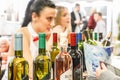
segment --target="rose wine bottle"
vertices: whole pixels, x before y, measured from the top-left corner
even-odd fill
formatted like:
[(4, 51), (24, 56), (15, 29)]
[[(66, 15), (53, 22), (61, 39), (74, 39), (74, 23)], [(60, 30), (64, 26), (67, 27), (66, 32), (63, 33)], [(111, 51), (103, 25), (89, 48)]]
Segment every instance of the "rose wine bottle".
[(60, 36), (60, 48), (61, 48), (59, 53), (56, 57), (55, 59), (55, 63), (54, 67), (55, 65), (54, 75), (54, 77), (55, 75), (54, 80), (72, 80), (72, 59), (70, 55), (68, 54), (67, 49), (67, 44), (63, 43), (66, 41), (62, 41), (66, 39), (62, 39), (65, 37), (63, 32), (62, 34), (61, 32)]

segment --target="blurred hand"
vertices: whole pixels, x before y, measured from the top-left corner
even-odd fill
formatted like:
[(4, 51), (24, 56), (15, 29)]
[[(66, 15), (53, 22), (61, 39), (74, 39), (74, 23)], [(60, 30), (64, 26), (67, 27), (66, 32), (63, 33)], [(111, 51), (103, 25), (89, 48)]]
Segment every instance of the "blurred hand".
[(83, 22), (78, 20), (77, 20), (76, 19), (75, 24), (79, 25)]
[(96, 70), (96, 78), (98, 79), (101, 73), (107, 71), (107, 69), (104, 63), (101, 63), (101, 67), (100, 65)]

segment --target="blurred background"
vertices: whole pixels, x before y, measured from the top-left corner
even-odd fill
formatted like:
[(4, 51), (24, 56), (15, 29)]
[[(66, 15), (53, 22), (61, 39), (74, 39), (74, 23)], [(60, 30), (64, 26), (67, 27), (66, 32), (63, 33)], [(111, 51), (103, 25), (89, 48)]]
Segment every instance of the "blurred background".
[[(75, 3), (79, 3), (80, 5), (80, 11), (82, 15), (83, 16), (84, 16), (88, 19), (90, 15), (90, 9), (91, 7), (95, 7), (97, 10), (97, 11), (102, 13), (103, 14), (103, 18), (106, 24), (107, 28), (107, 32), (112, 31), (113, 35), (112, 34), (112, 38), (118, 41), (119, 41), (118, 39), (118, 35), (120, 31), (119, 27), (120, 21), (120, 8), (119, 10), (120, 4), (120, 0), (51, 0), (57, 5), (61, 5), (67, 7), (69, 10), (70, 13), (73, 9), (75, 5)], [(20, 28), (21, 26), (21, 24), (24, 18), (25, 11), (27, 4), (30, 1), (28, 0), (1, 0), (0, 5), (0, 33), (1, 37), (3, 35), (8, 35), (8, 36), (14, 33), (15, 33), (16, 29)]]

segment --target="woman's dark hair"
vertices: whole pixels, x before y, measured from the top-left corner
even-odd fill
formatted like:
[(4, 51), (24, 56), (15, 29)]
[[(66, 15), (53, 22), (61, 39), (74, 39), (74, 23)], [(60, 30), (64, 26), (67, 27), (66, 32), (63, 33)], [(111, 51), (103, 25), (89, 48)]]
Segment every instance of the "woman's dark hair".
[[(56, 8), (55, 4), (51, 1), (49, 0), (33, 0), (32, 5), (31, 3), (28, 10), (30, 11), (26, 12), (26, 15), (24, 21), (25, 21), (26, 18), (29, 19), (28, 22), (26, 20), (26, 27), (28, 23), (32, 20), (31, 16), (34, 11), (37, 15), (40, 15), (40, 13), (45, 7)], [(27, 16), (28, 16), (28, 17), (27, 18)], [(25, 22), (23, 22), (23, 23), (24, 23)], [(24, 25), (23, 24), (23, 26), (24, 26)]]
[(34, 12), (38, 15), (39, 15), (39, 14), (45, 7), (56, 8), (55, 4), (51, 1), (49, 0), (34, 0), (36, 1), (32, 4), (31, 9), (31, 15), (33, 11)]
[(35, 0), (30, 0), (26, 8), (25, 15), (22, 25), (22, 27), (26, 27), (31, 20), (30, 13), (30, 8), (34, 1)]

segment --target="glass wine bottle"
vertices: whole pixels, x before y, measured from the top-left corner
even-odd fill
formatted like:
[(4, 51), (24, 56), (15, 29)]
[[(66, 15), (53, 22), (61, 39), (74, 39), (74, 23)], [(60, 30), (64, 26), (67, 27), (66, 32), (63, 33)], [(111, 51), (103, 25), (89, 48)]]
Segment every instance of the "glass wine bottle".
[(111, 44), (110, 39), (112, 35), (112, 31), (111, 33), (110, 31), (106, 38), (107, 39), (103, 40), (101, 44), (103, 45), (101, 46), (110, 46)]
[(60, 35), (60, 51), (58, 55), (56, 56), (55, 60), (55, 64), (54, 77), (55, 75), (54, 80), (72, 80), (72, 59), (70, 55), (68, 54), (67, 49), (67, 44), (63, 43), (65, 42), (61, 40), (65, 40), (61, 38), (65, 37), (64, 36), (64, 35), (62, 32)]
[[(52, 67), (54, 73), (54, 63), (55, 59), (55, 58), (59, 52), (60, 51), (57, 44), (57, 33), (53, 33), (53, 45), (50, 51), (52, 63)], [(53, 72), (53, 77), (54, 79), (54, 74)]]
[(103, 38), (103, 33), (101, 31), (99, 34), (99, 40), (100, 42)]
[(67, 52), (71, 55), (73, 63), (73, 71), (72, 69), (73, 75), (73, 80), (82, 80), (82, 52), (77, 49), (76, 40), (76, 34), (77, 33), (73, 32), (70, 34), (71, 40), (71, 45), (70, 43), (71, 48), (69, 52)]
[(50, 70), (51, 72), (51, 60), (49, 56), (47, 55), (46, 50), (46, 37), (45, 33), (39, 33), (39, 54), (35, 59), (33, 62), (33, 76), (34, 80), (49, 80), (51, 77)]
[(94, 40), (97, 41), (98, 41), (98, 33), (96, 32), (94, 32)]
[(23, 42), (23, 35), (20, 33), (16, 33), (15, 36), (15, 44), (14, 42), (15, 46), (15, 57), (12, 62), (9, 63), (8, 68), (8, 80), (29, 80), (28, 74), (29, 70), (28, 72), (29, 68), (29, 65), (27, 61), (23, 58), (23, 44), (22, 46)]

